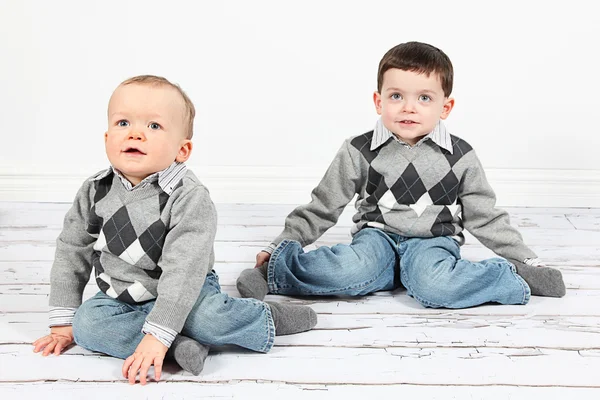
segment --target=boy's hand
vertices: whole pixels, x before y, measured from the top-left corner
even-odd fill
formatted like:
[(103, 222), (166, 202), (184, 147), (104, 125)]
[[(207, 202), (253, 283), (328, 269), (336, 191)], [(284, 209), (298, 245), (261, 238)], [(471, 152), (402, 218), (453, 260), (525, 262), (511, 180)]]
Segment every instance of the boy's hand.
[(256, 257), (256, 263), (255, 268), (259, 267), (265, 263), (270, 259), (271, 254), (265, 251), (262, 251), (258, 253)]
[(53, 326), (50, 334), (38, 339), (33, 343), (34, 347), (34, 352), (37, 353), (44, 349), (42, 356), (47, 356), (53, 352), (56, 356), (60, 355), (62, 350), (65, 350), (74, 340), (73, 335), (72, 326)]
[(155, 378), (157, 382), (160, 378), (164, 359), (168, 349), (163, 343), (150, 334), (146, 334), (132, 355), (127, 358), (124, 363), (122, 369), (123, 376), (128, 379), (130, 384), (134, 384), (139, 370), (140, 380), (141, 385), (145, 385), (147, 381), (147, 376), (150, 366), (154, 364)]

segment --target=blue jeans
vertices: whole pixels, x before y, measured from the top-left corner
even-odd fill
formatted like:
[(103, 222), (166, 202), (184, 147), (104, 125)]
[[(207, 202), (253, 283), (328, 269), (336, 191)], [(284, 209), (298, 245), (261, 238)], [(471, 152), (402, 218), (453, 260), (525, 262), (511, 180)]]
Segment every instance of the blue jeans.
[(530, 297), (530, 289), (524, 280), (516, 274), (515, 266), (500, 257), (476, 262), (461, 259), (459, 244), (451, 237), (419, 238), (408, 238), (371, 228), (365, 228), (358, 232), (349, 245), (341, 244), (330, 247), (322, 247), (305, 253), (299, 242), (287, 240), (282, 241), (274, 251), (269, 261), (267, 273), (269, 291), (276, 294), (297, 295), (364, 295), (378, 291), (391, 290), (403, 285), (409, 295), (426, 307), (466, 308), (489, 302), (505, 304), (526, 304)]
[[(233, 298), (221, 292), (218, 277), (214, 271), (207, 275), (203, 288), (183, 327), (181, 334), (207, 345), (221, 345), (232, 344), (260, 352), (267, 352), (272, 348), (275, 335), (275, 328), (270, 308), (266, 303), (252, 299)], [(73, 323), (73, 332), (76, 343), (85, 348), (123, 359), (132, 355), (144, 335), (141, 331), (147, 316), (154, 305), (154, 300), (135, 305), (122, 302), (100, 292), (93, 297), (84, 302), (77, 311)]]

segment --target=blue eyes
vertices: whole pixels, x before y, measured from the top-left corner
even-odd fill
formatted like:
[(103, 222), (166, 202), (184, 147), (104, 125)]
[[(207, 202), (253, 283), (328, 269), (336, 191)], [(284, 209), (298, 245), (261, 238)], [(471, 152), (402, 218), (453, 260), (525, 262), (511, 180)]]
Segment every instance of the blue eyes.
[[(126, 120), (119, 120), (116, 124), (117, 126), (122, 127), (128, 127), (130, 126), (130, 122)], [(161, 129), (161, 125), (155, 122), (151, 122), (148, 126), (151, 130), (159, 130)]]
[[(421, 95), (418, 97), (418, 101), (423, 102), (428, 102), (432, 101), (431, 97), (428, 95)], [(397, 93), (394, 93), (389, 97), (393, 100), (402, 100), (403, 98), (401, 94)]]

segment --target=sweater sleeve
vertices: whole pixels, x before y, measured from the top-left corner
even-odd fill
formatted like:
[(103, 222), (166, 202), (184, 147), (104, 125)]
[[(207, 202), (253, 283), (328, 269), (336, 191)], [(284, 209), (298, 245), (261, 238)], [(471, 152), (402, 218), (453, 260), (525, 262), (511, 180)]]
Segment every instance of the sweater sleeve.
[(213, 249), (217, 226), (217, 215), (214, 205), (206, 188), (198, 186), (174, 201), (171, 211), (171, 219), (168, 232), (165, 238), (162, 256), (157, 265), (162, 269), (157, 288), (158, 294), (153, 308), (145, 320), (152, 324), (164, 327), (180, 332), (188, 315), (198, 298), (208, 272), (214, 264), (214, 253)]
[(496, 197), (494, 192), (487, 180), (482, 165), (473, 150), (469, 156), (473, 157), (466, 170), (461, 183), (458, 195), (462, 208), (462, 217), (465, 228), (470, 232), (484, 245), (498, 255), (505, 258), (517, 260), (522, 262), (528, 258), (536, 258), (535, 253), (524, 244), (522, 236), (517, 229), (510, 225), (508, 212), (495, 207)]
[(350, 202), (360, 187), (361, 175), (358, 167), (350, 152), (349, 140), (347, 140), (339, 150), (319, 184), (311, 193), (312, 201), (307, 204), (298, 207), (289, 214), (285, 221), (284, 231), (271, 243), (276, 245), (285, 239), (297, 240), (303, 247), (314, 242), (336, 223), (345, 206)]
[(91, 206), (91, 198), (93, 190), (93, 182), (87, 181), (80, 187), (72, 206), (65, 216), (62, 230), (58, 238), (53, 265), (51, 270), (49, 303), (51, 307), (68, 308), (76, 308), (81, 305), (83, 292), (89, 279), (92, 268), (91, 259), (96, 238), (87, 232)]

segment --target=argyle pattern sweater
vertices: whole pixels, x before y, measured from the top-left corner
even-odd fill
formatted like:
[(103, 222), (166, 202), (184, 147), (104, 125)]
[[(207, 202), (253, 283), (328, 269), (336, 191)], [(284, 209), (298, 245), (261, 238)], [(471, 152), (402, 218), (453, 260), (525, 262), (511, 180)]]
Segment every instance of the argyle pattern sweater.
[(188, 315), (198, 298), (206, 276), (214, 264), (213, 244), (216, 231), (216, 212), (207, 190), (198, 180), (190, 170), (168, 194), (156, 183), (128, 191), (114, 172), (100, 179), (88, 179), (79, 190), (72, 207), (65, 216), (64, 227), (58, 239), (54, 263), (51, 272), (51, 289), (49, 302), (51, 307), (78, 308), (81, 304), (83, 291), (93, 268), (95, 272), (95, 280), (101, 291), (114, 298), (132, 304), (155, 300), (155, 305), (147, 317), (146, 322), (180, 332)]
[(465, 239), (461, 232), (465, 228), (486, 246), (500, 256), (518, 260), (535, 259), (537, 255), (525, 245), (519, 232), (511, 226), (507, 212), (495, 207), (495, 195), (487, 180), (482, 166), (473, 149), (466, 141), (449, 134), (452, 151), (442, 147), (426, 137), (412, 148), (391, 137), (380, 145), (373, 145), (374, 130), (346, 140), (338, 152), (321, 181), (311, 194), (312, 201), (295, 209), (286, 219), (284, 230), (271, 244), (271, 250), (284, 239), (296, 240), (303, 246), (313, 243), (328, 229), (334, 225), (346, 206), (356, 195), (353, 235), (367, 226), (408, 237), (421, 237), (454, 236), (462, 245)]

